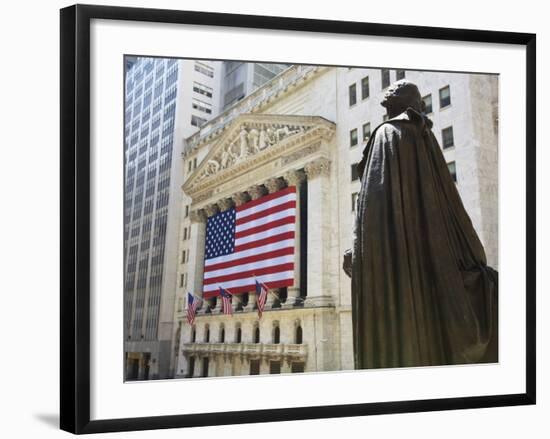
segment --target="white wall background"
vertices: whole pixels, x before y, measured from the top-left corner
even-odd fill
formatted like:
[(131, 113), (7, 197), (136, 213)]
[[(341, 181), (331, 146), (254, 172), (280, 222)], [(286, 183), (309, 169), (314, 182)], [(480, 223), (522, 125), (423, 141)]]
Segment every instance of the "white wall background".
[[(0, 17), (2, 64), (0, 70), (2, 148), (0, 182), (2, 204), (0, 253), (2, 272), (0, 312), (0, 330), (2, 353), (0, 360), (2, 435), (8, 437), (59, 437), (66, 434), (58, 430), (58, 249), (59, 121), (58, 117), (59, 29), (58, 9), (71, 2), (48, 1), (7, 2)], [(212, 438), (221, 436), (251, 438), (260, 435), (265, 438), (295, 437), (302, 434), (315, 434), (319, 437), (332, 437), (342, 432), (363, 437), (454, 438), (516, 438), (526, 434), (531, 438), (547, 437), (549, 428), (546, 417), (550, 409), (549, 382), (544, 371), (547, 367), (549, 325), (541, 318), (550, 311), (542, 295), (549, 280), (543, 276), (547, 263), (541, 250), (550, 245), (548, 232), (539, 226), (538, 235), (538, 320), (539, 371), (538, 378), (539, 402), (537, 406), (323, 420), (215, 427), (106, 435), (113, 438), (126, 436), (165, 438), (193, 435), (193, 439)], [(538, 225), (545, 224), (544, 194), (550, 183), (550, 177), (542, 177), (543, 165), (550, 154), (541, 147), (548, 142), (543, 123), (543, 101), (550, 96), (550, 88), (541, 79), (549, 74), (547, 56), (550, 36), (542, 3), (529, 0), (507, 7), (494, 0), (483, 2), (467, 0), (443, 3), (431, 0), (422, 3), (400, 0), (367, 3), (350, 0), (329, 3), (282, 0), (274, 2), (207, 0), (200, 3), (168, 0), (146, 1), (91, 1), (87, 3), (272, 15), (453, 27), (477, 28), (538, 33), (538, 126)]]

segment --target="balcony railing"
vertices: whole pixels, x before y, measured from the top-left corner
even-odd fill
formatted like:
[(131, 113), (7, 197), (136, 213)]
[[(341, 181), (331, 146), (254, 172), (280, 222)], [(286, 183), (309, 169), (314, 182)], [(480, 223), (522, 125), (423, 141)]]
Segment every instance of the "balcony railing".
[(247, 357), (280, 357), (296, 359), (305, 359), (308, 354), (308, 346), (304, 344), (282, 344), (254, 343), (213, 343), (199, 342), (197, 343), (186, 343), (182, 345), (182, 349), (183, 353), (191, 356), (195, 355), (202, 356), (218, 355), (222, 354), (231, 356), (236, 355), (244, 355)]

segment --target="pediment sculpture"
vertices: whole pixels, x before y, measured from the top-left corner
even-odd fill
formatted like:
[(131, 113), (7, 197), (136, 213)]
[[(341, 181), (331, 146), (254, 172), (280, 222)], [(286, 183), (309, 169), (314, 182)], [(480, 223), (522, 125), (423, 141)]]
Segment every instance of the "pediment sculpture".
[(259, 126), (248, 126), (243, 124), (240, 130), (233, 140), (226, 145), (216, 154), (207, 160), (204, 168), (198, 177), (198, 181), (215, 174), (221, 170), (226, 169), (245, 160), (250, 156), (254, 155), (292, 136), (304, 133), (312, 127), (310, 126), (285, 124), (276, 123), (278, 124), (262, 124)]

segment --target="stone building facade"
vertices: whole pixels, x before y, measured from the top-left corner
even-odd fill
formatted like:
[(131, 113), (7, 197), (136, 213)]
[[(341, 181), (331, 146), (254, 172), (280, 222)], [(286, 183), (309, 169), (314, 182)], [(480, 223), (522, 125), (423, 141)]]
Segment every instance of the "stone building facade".
[[(433, 131), (440, 142), (467, 209), (487, 251), (490, 264), (497, 267), (497, 194), (498, 78), (494, 76), (294, 65), (201, 127), (200, 131), (183, 140), (184, 176), (182, 189), (185, 194), (179, 240), (180, 258), (175, 312), (174, 363), (175, 377), (188, 377), (324, 371), (353, 369), (350, 280), (341, 269), (343, 252), (351, 247), (355, 199), (360, 186), (355, 168), (370, 132), (385, 119), (385, 111), (379, 104), (388, 85), (403, 75), (419, 85), (434, 124)], [(295, 186), (298, 194), (295, 245), (295, 281), (293, 286), (276, 291), (270, 297), (261, 320), (254, 308), (256, 300), (252, 290), (233, 302), (233, 316), (224, 315), (215, 299), (204, 300), (192, 327), (187, 323), (185, 298), (188, 290), (200, 297), (202, 289), (206, 219), (222, 210), (276, 191), (285, 186)], [(184, 165), (197, 162), (197, 167)]]

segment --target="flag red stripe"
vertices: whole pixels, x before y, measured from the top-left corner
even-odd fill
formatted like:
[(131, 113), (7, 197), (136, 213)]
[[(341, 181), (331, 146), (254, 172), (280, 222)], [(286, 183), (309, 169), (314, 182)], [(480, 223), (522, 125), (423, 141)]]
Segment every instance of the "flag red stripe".
[(239, 245), (235, 247), (234, 252), (236, 252), (265, 245), (274, 243), (285, 240), (294, 238), (296, 232), (286, 232), (271, 237)]
[[(269, 288), (272, 289), (285, 287), (292, 286), (294, 281), (293, 279), (285, 279), (276, 281), (269, 282)], [(234, 295), (249, 292), (255, 292), (255, 283), (251, 283), (250, 285), (241, 286), (239, 287), (235, 287), (231, 288), (231, 291)], [(219, 296), (219, 290), (216, 291), (204, 292), (204, 298), (206, 299), (214, 297)]]
[(294, 268), (294, 263), (292, 262), (290, 263), (275, 265), (263, 268), (258, 268), (254, 270), (243, 271), (231, 274), (210, 278), (204, 280), (204, 285), (219, 284), (230, 281), (244, 278), (249, 277), (257, 276), (265, 274), (270, 274), (287, 271), (292, 271)]
[(207, 266), (205, 266), (204, 270), (205, 274), (207, 272), (230, 267), (264, 260), (269, 259), (276, 257), (294, 254), (294, 247), (287, 247), (280, 249), (276, 250), (251, 256), (245, 257), (231, 261), (221, 262), (220, 263)]
[(275, 213), (288, 209), (296, 207), (296, 202), (297, 201), (293, 200), (255, 213), (241, 218), (236, 218), (236, 225), (241, 225), (249, 222), (269, 215)]
[(278, 198), (284, 195), (297, 192), (295, 186), (291, 186), (274, 193), (268, 194), (261, 197), (255, 200), (250, 201), (240, 206), (236, 207), (237, 212), (262, 204), (273, 199)]
[(273, 221), (242, 231), (234, 233), (236, 239), (251, 235), (271, 229), (280, 226), (288, 224), (294, 224), (295, 220), (295, 216), (294, 215), (286, 217)]

